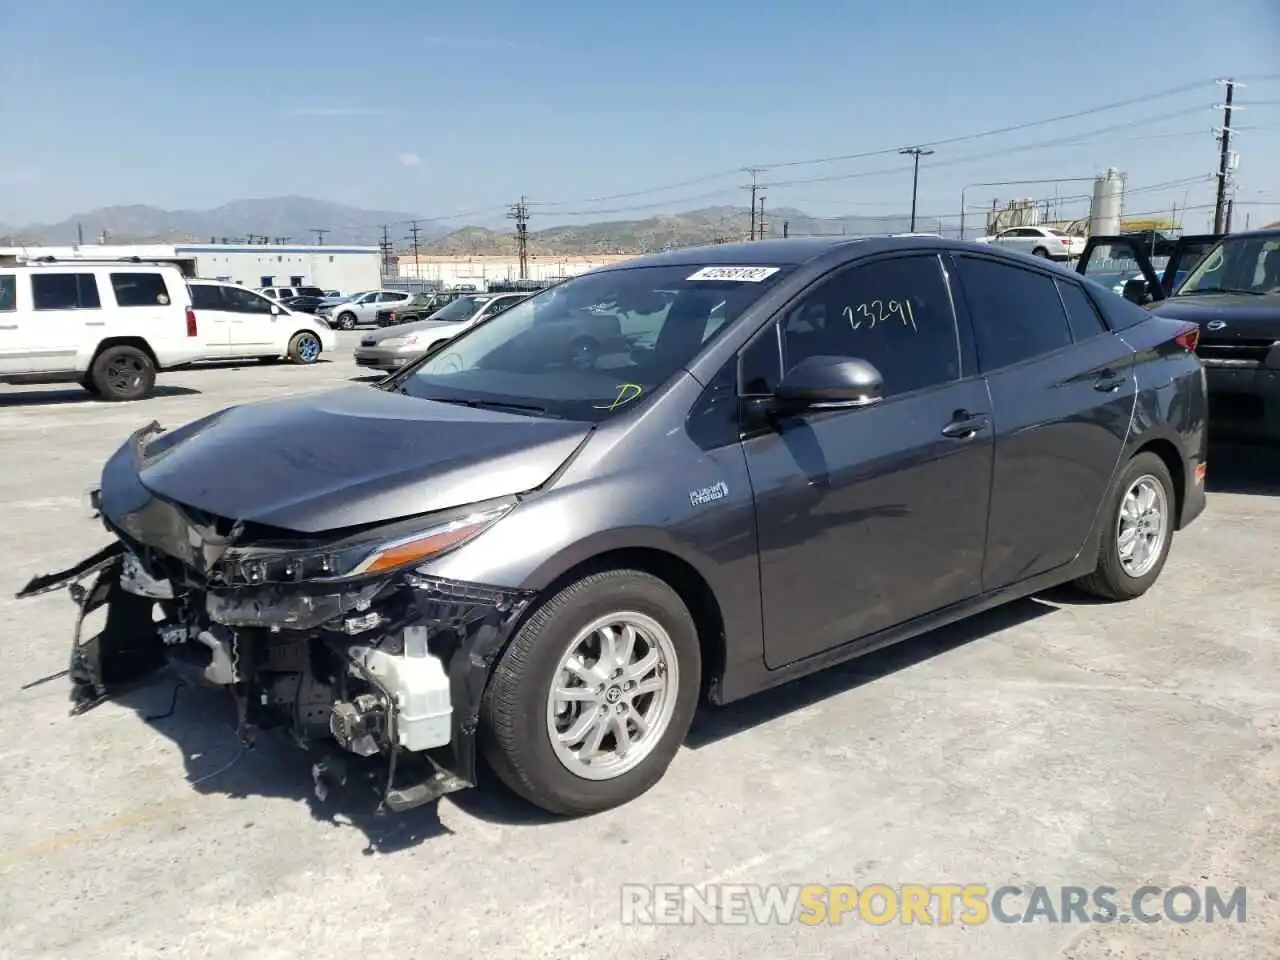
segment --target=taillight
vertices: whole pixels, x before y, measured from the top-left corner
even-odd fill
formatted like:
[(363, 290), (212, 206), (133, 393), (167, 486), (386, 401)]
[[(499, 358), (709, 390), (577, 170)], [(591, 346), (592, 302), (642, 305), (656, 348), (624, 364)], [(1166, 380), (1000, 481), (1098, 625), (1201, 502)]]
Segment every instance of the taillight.
[(1061, 244), (1065, 246), (1069, 246), (1071, 242), (1070, 238), (1062, 237), (1064, 238), (1059, 238)]
[(1189, 352), (1193, 353), (1196, 351), (1200, 334), (1200, 327), (1196, 324), (1189, 324), (1180, 330), (1174, 337), (1175, 342)]
[(188, 307), (185, 309), (186, 327), (186, 332), (188, 337), (194, 337), (198, 336), (197, 321), (193, 308)]

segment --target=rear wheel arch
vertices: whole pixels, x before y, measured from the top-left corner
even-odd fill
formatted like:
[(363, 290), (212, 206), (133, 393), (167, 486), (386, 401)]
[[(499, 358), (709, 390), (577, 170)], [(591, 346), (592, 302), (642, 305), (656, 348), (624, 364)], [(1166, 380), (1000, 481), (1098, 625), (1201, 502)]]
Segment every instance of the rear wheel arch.
[(1152, 453), (1160, 458), (1168, 470), (1174, 489), (1175, 498), (1173, 524), (1174, 529), (1179, 529), (1183, 508), (1187, 495), (1185, 469), (1181, 455), (1176, 445), (1171, 441), (1161, 436), (1143, 441), (1131, 454), (1130, 460), (1145, 452)]
[(163, 369), (153, 349), (143, 337), (107, 337), (99, 342), (89, 362), (88, 369), (92, 369), (93, 365), (101, 354), (108, 349), (119, 346), (129, 346), (140, 350), (147, 355), (157, 370)]

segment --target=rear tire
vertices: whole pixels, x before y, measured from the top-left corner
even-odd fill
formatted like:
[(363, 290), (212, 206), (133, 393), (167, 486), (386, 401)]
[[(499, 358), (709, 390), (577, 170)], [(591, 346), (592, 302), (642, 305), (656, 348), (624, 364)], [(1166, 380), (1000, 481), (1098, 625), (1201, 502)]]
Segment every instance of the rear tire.
[(1168, 468), (1161, 458), (1150, 452), (1143, 452), (1134, 457), (1121, 472), (1108, 495), (1101, 520), (1102, 526), (1096, 570), (1075, 584), (1088, 594), (1114, 601), (1131, 600), (1144, 594), (1157, 580), (1167, 559), (1177, 522), (1177, 499)]
[[(591, 574), (569, 585), (534, 610), (503, 653), (491, 677), (482, 702), (480, 744), (490, 767), (515, 793), (552, 814), (570, 816), (595, 813), (627, 803), (645, 793), (661, 779), (689, 730), (698, 703), (701, 680), (701, 653), (695, 623), (678, 594), (665, 582), (640, 570), (618, 569)], [(581, 759), (594, 735), (598, 751), (593, 761)], [(603, 637), (615, 638), (619, 657), (611, 659)], [(626, 737), (627, 750), (616, 749), (621, 737)], [(561, 699), (552, 695), (557, 689), (570, 695)]]
[(153, 394), (156, 376), (156, 367), (149, 355), (137, 347), (126, 345), (107, 347), (93, 361), (89, 375), (92, 385), (91, 391), (105, 401), (116, 402), (125, 402), (143, 399)]
[(291, 362), (304, 365), (314, 364), (320, 357), (322, 350), (319, 338), (313, 333), (306, 331), (302, 331), (294, 335), (289, 344), (287, 356)]
[(356, 316), (350, 312), (344, 312), (339, 315), (336, 321), (339, 329), (344, 330), (352, 330), (356, 325)]
[(1049, 256), (1048, 251), (1042, 247), (1037, 247), (1032, 251), (1032, 255), (1039, 258), (1048, 258)]

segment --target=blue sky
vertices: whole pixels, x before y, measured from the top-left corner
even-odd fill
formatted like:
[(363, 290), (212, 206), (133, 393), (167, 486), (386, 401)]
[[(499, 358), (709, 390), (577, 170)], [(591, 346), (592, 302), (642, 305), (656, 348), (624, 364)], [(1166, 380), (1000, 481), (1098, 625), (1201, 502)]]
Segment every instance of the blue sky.
[[(1111, 165), (1129, 172), (1133, 211), (1209, 202), (1217, 148), (1211, 129), (1221, 116), (1215, 75), (1246, 80), (1236, 100), (1256, 105), (1238, 114), (1239, 209), (1256, 223), (1280, 220), (1280, 4), (1275, 0), (1029, 3), (1022, 0), (794, 1), (768, 5), (670, 0), (633, 4), (476, 0), (463, 4), (436, 2), (49, 0), (38, 4), (0, 3), (0, 223), (51, 222), (98, 206), (140, 203), (170, 208), (206, 208), (234, 199), (295, 194), (437, 218), (500, 207), (526, 194), (537, 226), (578, 219), (638, 219), (660, 211), (746, 201), (744, 167), (890, 150), (885, 156), (766, 169), (767, 207), (794, 206), (819, 215), (902, 213), (910, 205), (910, 165), (889, 148), (933, 142), (1096, 107), (1202, 81), (1189, 91), (1119, 109), (977, 141), (941, 145), (921, 163), (920, 215), (956, 217), (965, 185), (989, 181), (1086, 177)], [(968, 203), (1088, 192), (1087, 184), (970, 187)], [(1209, 211), (1189, 214), (1188, 226), (1202, 227)], [(450, 224), (494, 219), (479, 213)]]

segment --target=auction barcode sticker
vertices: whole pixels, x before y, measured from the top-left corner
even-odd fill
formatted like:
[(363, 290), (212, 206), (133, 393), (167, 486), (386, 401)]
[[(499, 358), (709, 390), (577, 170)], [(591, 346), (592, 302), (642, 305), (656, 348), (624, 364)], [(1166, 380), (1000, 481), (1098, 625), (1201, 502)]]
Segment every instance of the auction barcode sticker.
[(708, 266), (700, 269), (686, 279), (690, 281), (718, 281), (761, 282), (779, 271), (779, 267), (749, 266)]

